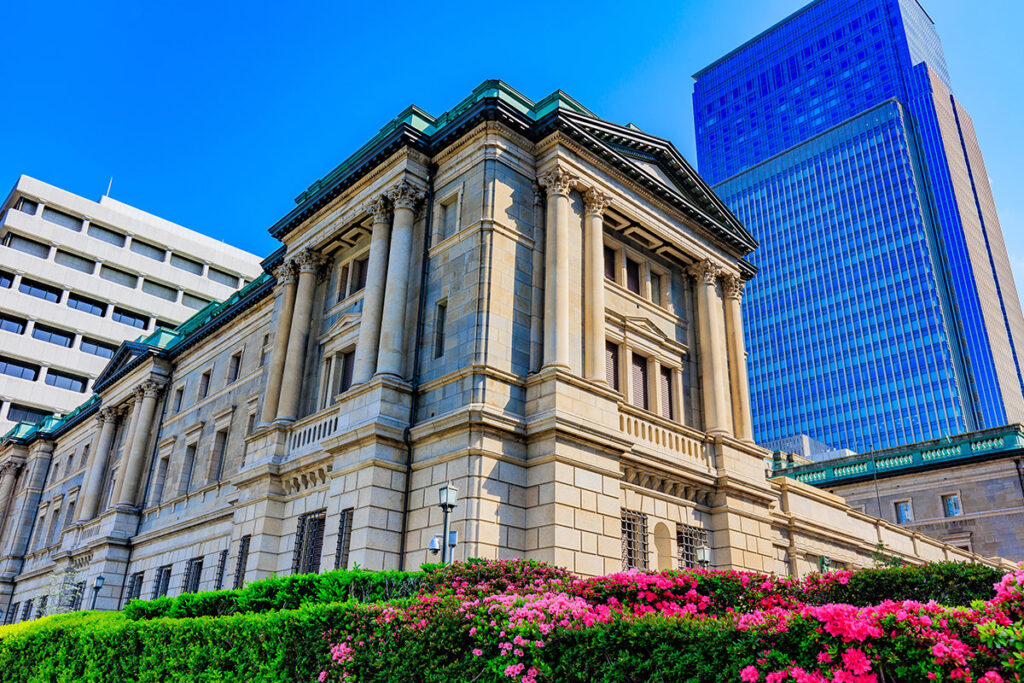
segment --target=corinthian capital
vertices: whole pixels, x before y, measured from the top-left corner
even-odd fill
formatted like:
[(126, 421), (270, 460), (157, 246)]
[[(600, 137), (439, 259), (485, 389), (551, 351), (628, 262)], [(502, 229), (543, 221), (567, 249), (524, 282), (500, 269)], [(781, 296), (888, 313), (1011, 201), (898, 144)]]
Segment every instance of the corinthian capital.
[(723, 291), (727, 299), (741, 300), (743, 292), (746, 283), (740, 278), (732, 275), (724, 276), (723, 283)]
[(113, 422), (117, 420), (121, 412), (119, 408), (111, 406), (109, 407), (104, 407), (98, 410), (96, 417), (97, 422), (101, 425), (107, 422)]
[(603, 216), (605, 209), (611, 205), (612, 201), (610, 197), (596, 188), (591, 188), (585, 192), (584, 196), (585, 214), (588, 215)]
[(722, 269), (716, 264), (709, 259), (705, 259), (689, 266), (686, 271), (700, 284), (707, 285), (715, 285), (718, 278), (722, 273)]
[(317, 273), (323, 266), (326, 262), (326, 258), (319, 252), (307, 246), (297, 254), (293, 259), (296, 267), (300, 273)]
[(288, 261), (283, 263), (275, 269), (274, 276), (278, 284), (282, 286), (289, 284), (292, 284), (296, 281), (297, 275), (294, 262)]
[(424, 192), (412, 185), (407, 181), (403, 180), (394, 188), (387, 193), (388, 198), (390, 199), (395, 209), (404, 209), (415, 210), (420, 201), (425, 197)]
[(373, 223), (389, 223), (391, 219), (392, 209), (386, 193), (382, 193), (366, 205), (366, 211), (373, 216)]
[(549, 196), (568, 196), (571, 189), (577, 178), (559, 166), (554, 168), (538, 177), (538, 181), (546, 190)]
[(9, 475), (14, 476), (21, 467), (22, 464), (9, 460), (0, 465), (0, 477)]
[(150, 379), (143, 382), (139, 387), (142, 391), (145, 398), (158, 398), (164, 389), (165, 383), (157, 380)]

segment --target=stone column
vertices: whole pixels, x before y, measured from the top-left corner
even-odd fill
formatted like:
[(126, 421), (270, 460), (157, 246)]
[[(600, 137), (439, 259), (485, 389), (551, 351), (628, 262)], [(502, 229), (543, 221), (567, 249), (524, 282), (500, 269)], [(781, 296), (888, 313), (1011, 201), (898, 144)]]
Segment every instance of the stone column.
[(275, 421), (294, 421), (297, 417), (303, 376), (306, 342), (309, 334), (317, 272), (322, 266), (324, 260), (322, 255), (307, 247), (295, 257), (299, 273), (294, 310), (291, 322), (277, 414)]
[(708, 259), (690, 266), (689, 272), (694, 277), (697, 290), (697, 299), (700, 361), (704, 412), (704, 431), (710, 433), (731, 433), (731, 413), (729, 405), (727, 350), (725, 341), (722, 303), (717, 291), (717, 282), (722, 270)]
[(604, 270), (603, 213), (611, 202), (610, 198), (599, 190), (591, 188), (584, 196), (585, 206), (584, 241), (585, 302), (585, 378), (606, 384), (605, 353), (605, 295)]
[(741, 307), (741, 299), (745, 283), (741, 278), (729, 276), (724, 279), (726, 329), (728, 338), (730, 379), (732, 396), (733, 421), (736, 438), (753, 443), (752, 420), (748, 379)]
[(275, 275), (281, 304), (275, 329), (274, 342), (269, 373), (261, 415), (261, 423), (270, 424), (276, 418), (280, 394), (288, 343), (296, 295), (296, 274), (293, 262), (287, 262), (276, 268)]
[(17, 472), (20, 466), (16, 462), (9, 461), (0, 466), (0, 540), (2, 540), (2, 535), (5, 524), (12, 507), (14, 486), (16, 480)]
[(564, 170), (557, 167), (537, 179), (547, 191), (545, 288), (544, 323), (544, 366), (554, 365), (569, 368), (569, 218), (570, 212), (569, 193), (576, 178)]
[(155, 414), (157, 400), (163, 388), (163, 384), (153, 380), (148, 380), (141, 385), (143, 395), (141, 403), (136, 402), (138, 418), (128, 453), (122, 468), (120, 494), (116, 501), (117, 505), (135, 506), (139, 496), (139, 486), (146, 455), (146, 445), (148, 444)]
[(383, 305), (377, 366), (377, 373), (402, 377), (406, 330), (405, 317), (407, 303), (413, 225), (416, 207), (425, 194), (404, 180), (388, 194), (394, 208), (394, 221), (388, 263), (387, 282)]
[(114, 407), (100, 408), (96, 419), (99, 430), (99, 434), (93, 452), (95, 456), (90, 464), (85, 476), (85, 485), (82, 493), (79, 498), (80, 503), (77, 508), (78, 521), (86, 521), (95, 517), (111, 451), (119, 411)]
[(684, 414), (687, 403), (686, 397), (684, 396), (683, 379), (682, 371), (678, 369), (672, 369), (672, 382), (674, 402), (674, 420), (681, 424), (685, 424)]
[(123, 462), (119, 471), (111, 500), (115, 503), (119, 502), (124, 480), (125, 466), (128, 460), (127, 455), (130, 450), (130, 446), (133, 441), (137, 426), (139, 415), (139, 410), (143, 397), (143, 388), (140, 386), (133, 391), (134, 399), (130, 407), (126, 409), (130, 415), (125, 437), (125, 448), (122, 456)]
[(379, 348), (382, 316), (387, 278), (388, 254), (391, 235), (391, 208), (386, 195), (381, 195), (371, 203), (369, 209), (373, 216), (373, 223), (361, 317), (359, 335), (355, 352), (352, 385), (367, 382), (375, 372)]

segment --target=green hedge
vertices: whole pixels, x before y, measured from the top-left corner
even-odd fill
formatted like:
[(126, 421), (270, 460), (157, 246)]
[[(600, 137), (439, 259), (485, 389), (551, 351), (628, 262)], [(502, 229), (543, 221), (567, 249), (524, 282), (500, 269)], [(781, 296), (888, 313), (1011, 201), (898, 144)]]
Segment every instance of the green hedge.
[(320, 574), (275, 576), (251, 583), (243, 589), (185, 594), (172, 598), (164, 597), (149, 601), (137, 599), (127, 605), (124, 612), (129, 619), (138, 620), (164, 617), (181, 618), (207, 616), (225, 616), (234, 614), (296, 609), (304, 605), (333, 603), (354, 600), (361, 602), (378, 602), (409, 597), (418, 593), (423, 576), (422, 572), (341, 570)]
[(947, 605), (968, 605), (974, 600), (988, 600), (994, 596), (993, 586), (1003, 577), (1003, 571), (980, 564), (960, 562), (940, 562), (922, 565), (860, 570), (851, 573), (846, 584), (833, 582), (813, 588), (802, 597), (805, 602), (817, 604), (843, 603), (861, 606), (876, 604), (888, 599), (895, 601), (913, 600), (921, 602), (935, 601)]

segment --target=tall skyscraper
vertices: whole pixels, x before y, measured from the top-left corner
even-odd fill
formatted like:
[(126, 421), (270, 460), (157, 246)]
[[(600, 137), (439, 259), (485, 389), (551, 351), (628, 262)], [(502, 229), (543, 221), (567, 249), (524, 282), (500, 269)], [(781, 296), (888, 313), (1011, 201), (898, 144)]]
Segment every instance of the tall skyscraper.
[(697, 73), (694, 100), (699, 170), (762, 245), (750, 259), (760, 268), (744, 301), (755, 435), (761, 444), (802, 433), (833, 446), (867, 451), (1024, 420), (1024, 386), (1020, 365), (1024, 351), (1024, 322), (987, 176), (970, 117), (955, 98), (934, 23), (917, 0), (817, 0)]

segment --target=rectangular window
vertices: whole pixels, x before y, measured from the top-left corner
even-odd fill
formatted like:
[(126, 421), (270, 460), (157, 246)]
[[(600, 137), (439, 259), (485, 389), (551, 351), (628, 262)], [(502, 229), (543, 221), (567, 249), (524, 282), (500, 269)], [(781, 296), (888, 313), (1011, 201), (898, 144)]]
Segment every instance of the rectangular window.
[(40, 366), (26, 362), (10, 358), (0, 356), (0, 373), (17, 378), (34, 381), (39, 377)]
[(202, 275), (203, 271), (203, 264), (194, 260), (180, 255), (176, 253), (172, 253), (170, 260), (171, 265), (191, 273), (199, 275)]
[(181, 593), (195, 593), (199, 591), (203, 566), (203, 557), (189, 559), (186, 564), (185, 573)]
[(228, 550), (224, 549), (219, 553), (218, 563), (213, 590), (218, 591), (222, 590), (226, 571), (226, 567), (228, 556)]
[(8, 408), (7, 419), (12, 422), (25, 422), (36, 423), (41, 421), (50, 416), (50, 412), (44, 410), (22, 405), (11, 403)]
[(368, 258), (361, 258), (354, 261), (352, 266), (353, 270), (352, 275), (352, 285), (349, 292), (349, 296), (364, 289), (366, 284), (367, 276), (367, 270)]
[(1, 312), (0, 313), (0, 330), (16, 334), (23, 334), (27, 325), (27, 320)]
[(650, 275), (651, 297), (651, 301), (659, 306), (663, 305), (662, 286), (662, 276), (652, 271)]
[(72, 611), (77, 611), (81, 610), (85, 589), (85, 580), (74, 583), (70, 592), (70, 596), (69, 605)]
[(208, 481), (212, 483), (220, 480), (222, 476), (228, 437), (228, 430), (224, 429), (216, 432), (213, 450), (208, 477)]
[(604, 277), (613, 281), (617, 281), (616, 272), (616, 250), (606, 244), (603, 249), (604, 259)]
[(661, 416), (670, 419), (675, 418), (672, 385), (672, 368), (662, 367), (660, 369), (659, 388), (660, 404)]
[(67, 348), (72, 348), (75, 333), (69, 332), (37, 323), (33, 329), (32, 334), (33, 338)]
[(338, 383), (339, 388), (338, 393), (342, 393), (351, 388), (353, 376), (354, 364), (354, 353), (352, 350), (341, 353), (335, 370), (340, 373), (340, 380)]
[(32, 280), (27, 279), (23, 277), (19, 285), (19, 291), (26, 294), (51, 302), (56, 303), (60, 300), (62, 293), (61, 289)]
[(697, 548), (707, 545), (708, 535), (706, 530), (696, 526), (677, 524), (678, 569), (700, 568), (697, 558)]
[(334, 569), (348, 569), (351, 540), (352, 527), (354, 508), (348, 508), (341, 510)]
[(212, 370), (209, 370), (201, 374), (200, 379), (197, 400), (203, 400), (209, 395), (209, 388)]
[(96, 262), (90, 259), (82, 257), (66, 251), (58, 249), (55, 255), (55, 262), (64, 266), (90, 275), (94, 273)]
[[(76, 501), (72, 501), (68, 506), (65, 516), (63, 527), (65, 529), (69, 527), (74, 520), (74, 516), (76, 504)], [(69, 461), (68, 473), (72, 472), (70, 459)]]
[(48, 368), (44, 382), (48, 385), (73, 391), (80, 393), (84, 393), (88, 382), (88, 378)]
[(910, 501), (901, 501), (895, 503), (896, 522), (901, 524), (909, 522), (913, 520), (912, 510)]
[(39, 618), (45, 615), (48, 601), (48, 595), (42, 595), (39, 600), (35, 615), (35, 618)]
[(648, 385), (648, 363), (646, 357), (634, 353), (632, 357), (631, 382), (632, 395), (631, 402), (634, 406), (647, 410), (649, 406)]
[(232, 588), (237, 590), (243, 586), (246, 570), (251, 539), (251, 535), (245, 535), (240, 539), (238, 559), (237, 559)]
[(197, 449), (197, 444), (194, 443), (187, 446), (182, 468), (181, 477), (179, 484), (178, 495), (186, 495), (190, 490)]
[(144, 329), (148, 326), (149, 320), (147, 316), (140, 314), (115, 306), (113, 310), (112, 318), (114, 321), (140, 329)]
[(20, 198), (16, 205), (16, 209), (30, 215), (35, 215), (38, 208), (38, 203), (32, 200), (25, 198)]
[(623, 569), (648, 569), (647, 515), (638, 512), (621, 508), (621, 540), (622, 562)]
[(49, 528), (47, 533), (45, 545), (48, 547), (53, 545), (56, 543), (59, 529), (60, 511), (58, 508), (51, 516)]
[(640, 264), (632, 259), (626, 258), (626, 285), (628, 290), (636, 294), (640, 294)]
[(21, 236), (13, 233), (9, 233), (4, 240), (3, 244), (8, 247), (45, 260), (49, 257), (50, 246)]
[(7, 615), (5, 616), (4, 623), (7, 624), (11, 624), (16, 622), (20, 603), (16, 602), (10, 607)]
[(90, 222), (86, 232), (91, 236), (99, 240), (118, 247), (124, 247), (126, 239), (125, 235), (119, 232)]
[(81, 232), (83, 225), (83, 220), (61, 211), (52, 208), (48, 206), (44, 206), (42, 214), (43, 219), (54, 224), (64, 227), (77, 232)]
[(261, 368), (265, 366), (270, 352), (270, 334), (264, 334), (262, 343), (261, 347), (260, 364), (259, 364)]
[(27, 620), (31, 618), (32, 610), (34, 599), (29, 599), (23, 603), (22, 613), (21, 617), (21, 621)]
[(136, 572), (129, 576), (125, 592), (124, 607), (133, 600), (141, 597), (142, 586), (144, 579), (144, 572)]
[(230, 356), (227, 374), (227, 383), (232, 383), (238, 380), (242, 356), (242, 352), (240, 351)]
[(129, 288), (136, 288), (138, 285), (138, 276), (134, 274), (106, 265), (102, 265), (99, 273), (101, 278)]
[(299, 517), (293, 554), (292, 573), (297, 574), (319, 573), (326, 514), (326, 510), (322, 510), (304, 514)]
[(80, 349), (84, 352), (104, 358), (111, 358), (117, 347), (113, 345), (94, 339), (83, 337), (80, 343)]
[(954, 517), (963, 515), (959, 495), (957, 494), (950, 494), (948, 495), (942, 496), (942, 504), (945, 517)]
[(347, 263), (340, 268), (338, 278), (338, 286), (337, 301), (340, 302), (346, 298), (348, 289), (349, 266)]
[(176, 302), (178, 298), (178, 290), (174, 288), (148, 279), (144, 279), (142, 285), (142, 290), (146, 293), (171, 302)]
[(0, 288), (11, 288), (13, 284), (14, 275), (5, 271), (0, 271)]
[(445, 335), (445, 329), (447, 305), (446, 301), (442, 301), (437, 304), (435, 319), (434, 342), (434, 348), (433, 357), (436, 359), (442, 357), (444, 353)]
[(172, 565), (165, 565), (158, 568), (156, 573), (156, 577), (152, 594), (150, 599), (166, 596), (168, 591), (172, 568)]
[(80, 295), (73, 293), (69, 293), (67, 300), (67, 306), (73, 309), (85, 312), (97, 316), (101, 317), (105, 316), (107, 306), (105, 303)]
[(175, 414), (180, 412), (182, 404), (184, 387), (178, 387), (174, 392), (172, 404), (173, 408), (172, 409)]
[(142, 241), (137, 238), (133, 237), (130, 247), (130, 250), (136, 253), (159, 262), (163, 262), (166, 257), (166, 250), (155, 245)]
[(447, 204), (442, 204), (441, 209), (442, 217), (442, 239), (452, 236), (458, 231), (458, 195), (454, 195)]
[(230, 273), (211, 267), (208, 270), (207, 278), (220, 284), (228, 286), (232, 288), (237, 288), (238, 284), (238, 277)]
[(195, 310), (199, 310), (209, 304), (209, 300), (193, 295), (187, 292), (183, 292), (181, 303), (186, 306)]
[(619, 349), (618, 345), (610, 341), (606, 341), (605, 357), (606, 359), (606, 379), (609, 386), (616, 391), (620, 390), (619, 377)]
[(178, 326), (177, 324), (163, 320), (157, 319), (154, 326), (168, 330), (175, 330)]
[(253, 433), (255, 427), (256, 417), (256, 413), (250, 413), (248, 417), (246, 432), (247, 435)]
[(163, 501), (163, 493), (165, 486), (167, 471), (169, 464), (169, 459), (165, 457), (160, 459), (154, 478), (152, 497), (152, 505), (160, 505)]

